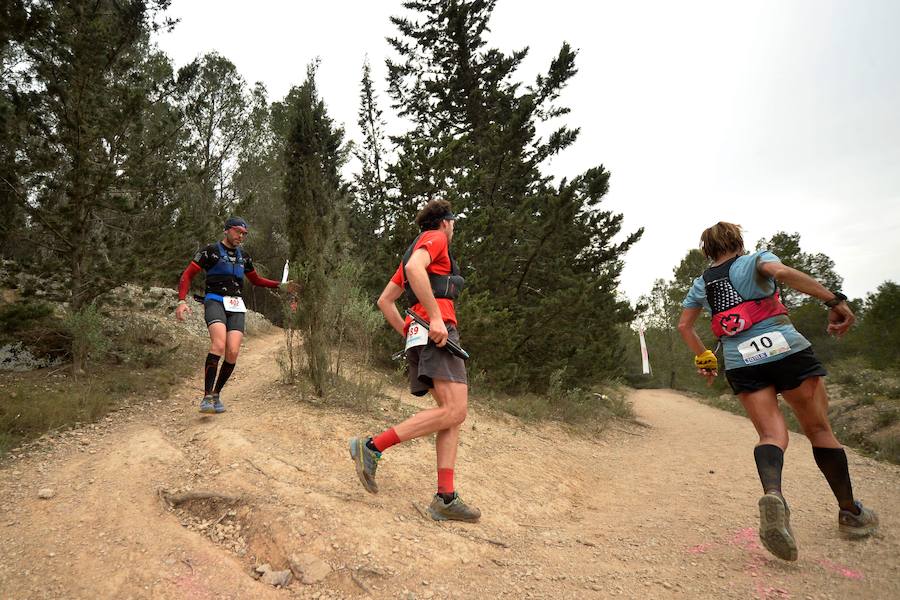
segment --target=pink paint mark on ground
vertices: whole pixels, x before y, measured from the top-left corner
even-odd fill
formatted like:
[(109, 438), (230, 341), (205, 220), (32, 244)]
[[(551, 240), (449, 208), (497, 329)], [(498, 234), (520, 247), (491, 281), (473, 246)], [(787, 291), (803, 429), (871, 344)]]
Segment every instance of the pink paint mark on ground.
[(858, 580), (862, 580), (863, 576), (862, 572), (848, 568), (848, 567), (834, 563), (826, 559), (822, 559), (818, 563), (826, 569), (839, 574), (849, 579)]
[(732, 545), (738, 546), (746, 550), (758, 550), (762, 548), (758, 540), (758, 535), (755, 529), (751, 528), (744, 528), (735, 533), (730, 541)]
[(688, 553), (693, 554), (701, 554), (706, 552), (716, 545), (712, 543), (702, 543), (689, 548), (687, 549)]
[(792, 597), (787, 590), (781, 588), (769, 587), (758, 581), (755, 586), (756, 597), (760, 600), (786, 600)]
[(191, 574), (179, 576), (173, 582), (179, 593), (183, 593), (185, 597), (201, 600), (213, 599), (212, 594), (198, 578), (192, 572)]

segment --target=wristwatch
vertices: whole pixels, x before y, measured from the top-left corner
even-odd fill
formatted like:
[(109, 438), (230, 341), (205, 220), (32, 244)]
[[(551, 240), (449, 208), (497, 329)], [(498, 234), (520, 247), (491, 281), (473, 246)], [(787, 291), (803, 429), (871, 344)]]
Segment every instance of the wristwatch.
[(825, 306), (832, 308), (836, 307), (839, 304), (847, 300), (847, 296), (840, 292), (831, 292), (834, 294), (834, 298), (828, 301), (824, 302)]

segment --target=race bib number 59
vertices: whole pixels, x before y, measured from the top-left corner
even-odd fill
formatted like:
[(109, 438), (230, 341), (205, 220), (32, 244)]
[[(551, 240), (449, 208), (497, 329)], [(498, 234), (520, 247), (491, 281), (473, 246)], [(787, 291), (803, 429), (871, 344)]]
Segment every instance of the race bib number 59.
[(405, 350), (408, 350), (414, 347), (426, 345), (428, 341), (428, 330), (415, 322), (412, 322), (409, 326), (407, 336)]
[(790, 347), (783, 334), (777, 331), (774, 331), (754, 337), (739, 344), (738, 348), (745, 364), (751, 365), (764, 359), (789, 351)]

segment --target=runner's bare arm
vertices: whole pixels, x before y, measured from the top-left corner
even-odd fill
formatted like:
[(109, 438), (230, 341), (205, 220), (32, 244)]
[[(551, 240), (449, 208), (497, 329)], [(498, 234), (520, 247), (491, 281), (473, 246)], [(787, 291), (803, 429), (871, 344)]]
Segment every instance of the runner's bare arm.
[(678, 323), (678, 329), (681, 336), (692, 352), (696, 355), (702, 354), (706, 350), (705, 346), (694, 329), (694, 325), (701, 312), (701, 308), (684, 308)]
[(403, 293), (403, 288), (390, 281), (389, 281), (380, 296), (377, 302), (378, 307), (384, 315), (390, 326), (398, 332), (402, 337), (405, 323), (396, 306), (396, 301), (400, 298)]
[[(823, 301), (829, 301), (835, 298), (835, 294), (812, 277), (802, 272), (776, 261), (757, 264), (757, 271), (764, 275), (803, 293)], [(829, 310), (828, 321), (829, 319), (828, 332), (840, 336), (844, 334), (855, 321), (855, 316), (846, 302), (841, 302)]]
[(446, 342), (448, 334), (441, 312), (433, 293), (426, 268), (431, 262), (431, 257), (425, 248), (419, 248), (412, 255), (406, 265), (406, 271), (408, 279), (414, 293), (427, 312), (430, 323), (429, 337), (434, 341), (437, 346), (442, 347)]
[[(699, 356), (708, 351), (694, 329), (694, 325), (701, 312), (701, 308), (687, 308), (683, 309), (678, 325), (679, 332), (683, 339), (695, 356)], [(713, 369), (698, 369), (698, 374), (707, 378), (707, 385), (711, 385), (713, 378), (717, 376), (717, 370)]]
[(827, 301), (834, 298), (834, 293), (829, 290), (816, 280), (810, 276), (800, 271), (787, 266), (778, 261), (773, 262), (763, 262), (757, 264), (757, 271), (762, 274), (805, 294), (815, 297), (823, 301)]

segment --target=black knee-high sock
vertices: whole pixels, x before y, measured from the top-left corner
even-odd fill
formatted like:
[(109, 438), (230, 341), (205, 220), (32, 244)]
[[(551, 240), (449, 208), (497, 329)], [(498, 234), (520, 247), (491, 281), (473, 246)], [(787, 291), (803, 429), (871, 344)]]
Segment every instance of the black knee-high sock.
[(216, 378), (217, 369), (220, 356), (208, 353), (205, 364), (204, 375), (205, 384), (204, 385), (205, 395), (210, 395), (212, 392)]
[(233, 371), (235, 367), (235, 363), (231, 363), (226, 360), (223, 363), (216, 382), (214, 390), (214, 393), (220, 393)]
[(813, 454), (816, 463), (828, 482), (841, 508), (847, 510), (854, 510), (854, 500), (846, 453), (843, 448), (831, 448), (813, 447)]
[(754, 457), (757, 467), (760, 480), (765, 494), (773, 491), (781, 494), (783, 461), (784, 452), (780, 447), (770, 444), (765, 444), (754, 447)]

